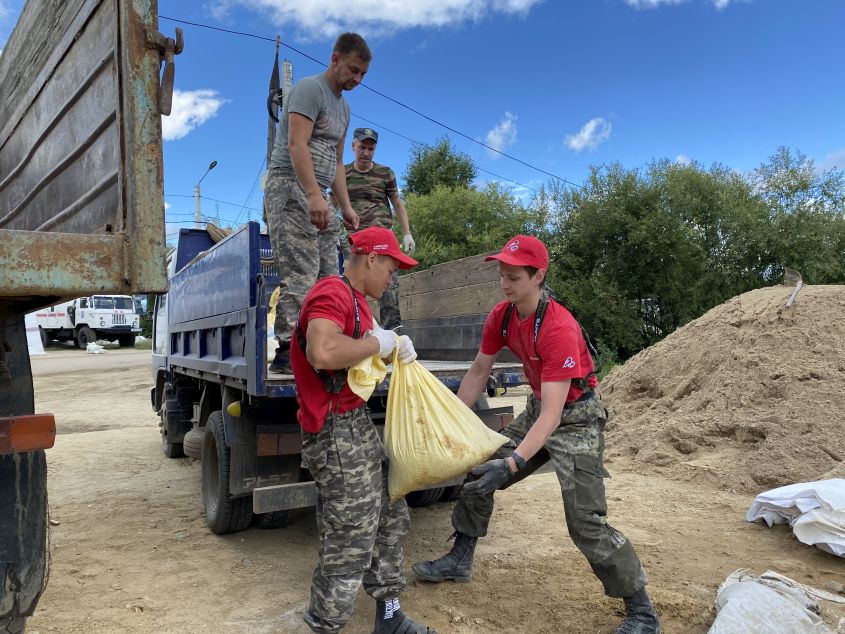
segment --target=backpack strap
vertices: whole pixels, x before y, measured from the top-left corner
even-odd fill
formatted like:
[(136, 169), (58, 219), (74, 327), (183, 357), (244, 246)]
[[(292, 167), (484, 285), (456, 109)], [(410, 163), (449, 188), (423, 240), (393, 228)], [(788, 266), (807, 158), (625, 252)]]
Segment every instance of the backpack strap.
[[(549, 286), (544, 285), (535, 315), (533, 334), (533, 340), (534, 354), (542, 364), (542, 359), (537, 351), (537, 340), (550, 300), (560, 303)], [(589, 379), (596, 375), (595, 369), (599, 364), (599, 355), (587, 332), (581, 324), (576, 320), (587, 348), (594, 361), (594, 370), (583, 377), (571, 379), (572, 384), (584, 391), (589, 390)], [(502, 337), (507, 343), (507, 330), (516, 305), (512, 302), (506, 310), (502, 322)]]

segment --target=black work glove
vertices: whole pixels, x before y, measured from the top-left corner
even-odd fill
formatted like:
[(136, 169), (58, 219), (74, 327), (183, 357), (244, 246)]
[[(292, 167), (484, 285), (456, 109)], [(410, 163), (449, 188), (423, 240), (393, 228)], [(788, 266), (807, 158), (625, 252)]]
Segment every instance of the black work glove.
[(464, 484), (464, 490), (469, 494), (478, 495), (486, 495), (498, 489), (508, 482), (513, 476), (507, 463), (506, 459), (495, 459), (482, 464), (472, 469), (469, 473), (479, 479)]

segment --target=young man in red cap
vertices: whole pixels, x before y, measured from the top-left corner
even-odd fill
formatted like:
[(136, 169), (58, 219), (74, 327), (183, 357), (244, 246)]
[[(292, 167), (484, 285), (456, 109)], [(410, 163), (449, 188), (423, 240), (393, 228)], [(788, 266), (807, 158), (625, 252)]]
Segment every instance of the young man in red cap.
[(318, 281), (306, 295), (294, 332), (291, 359), (297, 390), (298, 420), (303, 430), (302, 463), (309, 470), (317, 486), (317, 523), (320, 536), (319, 563), (313, 575), (310, 604), (303, 619), (314, 632), (339, 632), (352, 614), (355, 595), (361, 585), (377, 601), (375, 634), (423, 634), (433, 631), (407, 617), (400, 608), (399, 595), (405, 586), (404, 559), (401, 541), (411, 525), (406, 501), (390, 503), (387, 491), (387, 455), (364, 402), (347, 385), (345, 369), (376, 354), (386, 359), (397, 348), (400, 363), (409, 363), (417, 357), (410, 339), (375, 325), (365, 296), (378, 299), (389, 285), (394, 271), (414, 267), (418, 262), (403, 254), (391, 230), (373, 226), (350, 236), (352, 254), (344, 276), (330, 276)]
[(603, 478), (609, 475), (603, 466), (604, 431), (608, 413), (595, 392), (598, 383), (589, 351), (580, 326), (567, 309), (550, 297), (544, 278), (550, 261), (544, 244), (535, 237), (520, 235), (509, 240), (500, 253), (485, 259), (499, 261), (500, 284), (506, 298), (491, 311), (484, 324), (480, 350), (458, 391), (459, 398), (471, 407), (483, 392), (499, 351), (506, 346), (520, 359), (532, 390), (525, 409), (502, 433), (510, 439), (489, 461), (472, 470), (470, 480), (464, 485), (452, 517), (455, 541), (452, 550), (440, 559), (415, 563), (412, 569), (419, 578), (430, 582), (469, 581), (476, 540), (486, 534), (494, 503), (494, 492), (510, 483), (542, 448), (548, 453), (561, 485), (567, 528), (574, 543), (585, 556), (610, 597), (624, 598), (627, 616), (617, 631), (621, 634), (649, 634), (661, 631), (659, 621), (645, 589), (647, 579), (633, 548), (624, 535), (607, 524), (607, 510)]

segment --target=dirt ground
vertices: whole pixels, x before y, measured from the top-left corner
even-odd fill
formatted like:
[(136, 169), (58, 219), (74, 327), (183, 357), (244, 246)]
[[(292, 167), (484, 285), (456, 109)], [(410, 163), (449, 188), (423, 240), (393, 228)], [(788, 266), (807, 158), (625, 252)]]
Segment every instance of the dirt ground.
[[(156, 417), (151, 410), (149, 350), (113, 350), (98, 356), (64, 348), (33, 358), (37, 411), (55, 413), (59, 434), (54, 448), (48, 452), (52, 559), (49, 585), (29, 626), (28, 632), (307, 632), (300, 622), (318, 549), (313, 510), (294, 512), (290, 526), (276, 530), (253, 529), (220, 538), (206, 528), (200, 502), (200, 465), (187, 459), (168, 460), (161, 452)], [(650, 578), (650, 589), (668, 634), (706, 632), (714, 618), (713, 600), (720, 581), (740, 567), (759, 573), (771, 569), (821, 589), (831, 582), (845, 583), (845, 561), (798, 542), (786, 526), (770, 529), (743, 520), (753, 496), (702, 482), (677, 482), (622, 457), (606, 464), (614, 478), (607, 481), (610, 521), (634, 543)], [(537, 633), (611, 633), (621, 618), (622, 601), (606, 599), (589, 567), (567, 536), (555, 475), (543, 473), (499, 494), (490, 533), (478, 546), (473, 583), (432, 586), (411, 581), (402, 606), (415, 617), (444, 633), (528, 632)], [(413, 527), (405, 545), (408, 563), (445, 552), (451, 504), (412, 510)], [(372, 602), (362, 591), (348, 633), (370, 632), (374, 611)], [(834, 630), (845, 607), (824, 603), (825, 617)], [(523, 397), (496, 399), (521, 407)]]

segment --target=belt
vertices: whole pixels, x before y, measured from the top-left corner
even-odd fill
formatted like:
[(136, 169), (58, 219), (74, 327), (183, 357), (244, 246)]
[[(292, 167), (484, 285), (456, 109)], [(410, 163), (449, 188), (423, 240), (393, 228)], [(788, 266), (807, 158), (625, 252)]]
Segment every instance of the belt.
[(565, 404), (564, 408), (570, 407), (576, 403), (583, 402), (591, 399), (595, 397), (595, 393), (594, 390), (587, 390), (578, 398)]

